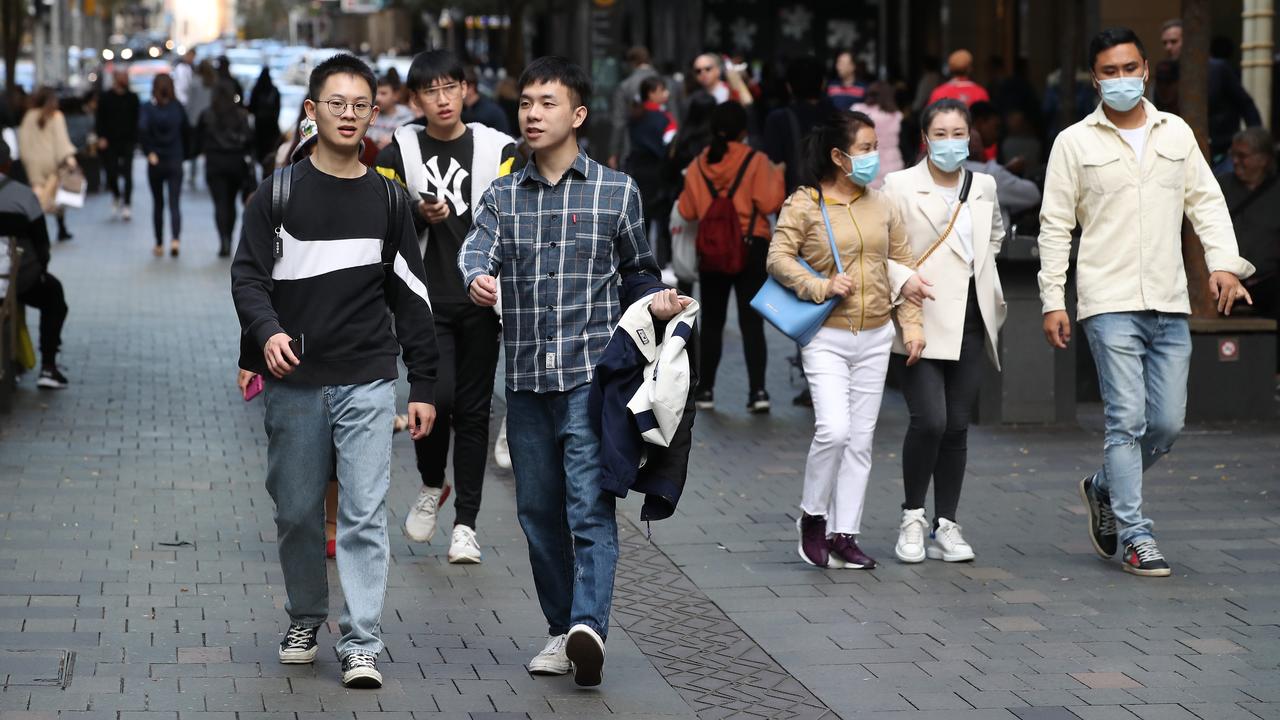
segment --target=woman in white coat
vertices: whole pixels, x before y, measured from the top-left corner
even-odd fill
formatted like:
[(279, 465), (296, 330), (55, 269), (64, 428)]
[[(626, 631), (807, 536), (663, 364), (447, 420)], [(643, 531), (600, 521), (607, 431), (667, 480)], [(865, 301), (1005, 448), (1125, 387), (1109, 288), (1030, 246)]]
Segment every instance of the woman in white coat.
[[(963, 538), (956, 516), (967, 459), (967, 432), (987, 357), (998, 368), (997, 339), (1006, 311), (995, 260), (1005, 236), (994, 178), (962, 168), (969, 155), (970, 117), (965, 103), (942, 99), (925, 109), (921, 120), (928, 156), (915, 166), (886, 176), (883, 191), (893, 199), (906, 223), (917, 266), (913, 268), (890, 261), (890, 276), (901, 300), (922, 305), (926, 346), (919, 361), (903, 360), (903, 391), (911, 416), (902, 451), (905, 501), (895, 553), (902, 562), (922, 562), (926, 557), (953, 562), (973, 560), (974, 550)], [(932, 526), (926, 520), (924, 504), (931, 480), (934, 488), (935, 514)], [(899, 337), (893, 353), (907, 355)]]

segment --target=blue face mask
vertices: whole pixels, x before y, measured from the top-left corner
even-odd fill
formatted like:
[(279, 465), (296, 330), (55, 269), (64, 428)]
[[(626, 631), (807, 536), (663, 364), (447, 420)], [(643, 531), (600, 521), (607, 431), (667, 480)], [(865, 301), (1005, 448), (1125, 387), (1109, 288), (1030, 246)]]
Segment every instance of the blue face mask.
[(1100, 92), (1103, 102), (1109, 107), (1119, 112), (1127, 112), (1136, 106), (1143, 96), (1145, 83), (1143, 77), (1122, 77), (1105, 79), (1099, 81)]
[(844, 153), (851, 161), (851, 170), (846, 174), (851, 181), (860, 186), (865, 186), (874, 181), (878, 174), (880, 163), (878, 151), (868, 153), (856, 156)]
[(929, 158), (933, 165), (943, 172), (952, 172), (958, 169), (969, 156), (969, 146), (970, 142), (968, 138), (952, 139), (929, 140)]

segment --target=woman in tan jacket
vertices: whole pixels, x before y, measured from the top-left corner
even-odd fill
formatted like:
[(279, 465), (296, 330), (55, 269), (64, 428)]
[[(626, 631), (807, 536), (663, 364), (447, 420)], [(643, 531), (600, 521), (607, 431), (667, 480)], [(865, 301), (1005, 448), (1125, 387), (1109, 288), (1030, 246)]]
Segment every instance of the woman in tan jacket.
[[(58, 99), (54, 89), (42, 86), (33, 96), (30, 109), (25, 113), (18, 129), (19, 155), (31, 186), (47, 210), (52, 203), (57, 173), (63, 167), (74, 168), (76, 150), (69, 137), (65, 118), (58, 108)], [(57, 220), (59, 241), (71, 240), (72, 235), (67, 231), (62, 211), (58, 210), (55, 215)]]
[[(768, 272), (802, 299), (819, 303), (833, 297), (842, 298), (814, 339), (800, 351), (814, 404), (815, 432), (806, 464), (799, 530), (799, 553), (804, 561), (820, 567), (873, 568), (877, 563), (856, 545), (871, 462), (871, 450), (894, 334), (893, 316), (902, 327), (909, 352), (917, 358), (924, 348), (919, 306), (906, 302), (894, 309), (886, 261), (912, 262), (905, 226), (894, 205), (882, 193), (868, 187), (878, 171), (878, 145), (873, 121), (861, 111), (837, 114), (815, 128), (808, 141), (807, 171), (819, 181), (817, 188), (801, 187), (785, 202), (768, 254)], [(830, 239), (838, 248), (844, 272), (837, 274)], [(804, 268), (797, 260), (804, 260), (818, 275)]]
[(749, 384), (748, 410), (753, 413), (769, 412), (770, 400), (765, 385), (767, 350), (762, 318), (750, 308), (750, 302), (766, 280), (765, 259), (768, 248), (769, 215), (778, 211), (784, 197), (784, 177), (781, 169), (771, 164), (764, 153), (756, 152), (741, 142), (747, 133), (747, 113), (740, 104), (727, 102), (716, 106), (711, 115), (712, 143), (687, 168), (678, 207), (681, 215), (688, 220), (702, 220), (712, 206), (713, 198), (709, 184), (714, 187), (718, 197), (726, 197), (738, 182), (731, 199), (748, 247), (745, 267), (738, 273), (715, 272), (700, 267), (702, 318), (699, 379), (696, 401), (699, 409), (709, 410), (714, 407), (713, 390), (722, 350), (723, 333), (730, 293), (735, 294)]

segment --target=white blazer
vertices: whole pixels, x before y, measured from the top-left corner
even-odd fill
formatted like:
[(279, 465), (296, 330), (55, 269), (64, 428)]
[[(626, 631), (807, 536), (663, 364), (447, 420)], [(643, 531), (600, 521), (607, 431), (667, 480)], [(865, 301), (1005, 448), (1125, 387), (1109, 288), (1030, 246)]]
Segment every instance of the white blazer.
[[(933, 284), (931, 290), (936, 299), (923, 302), (925, 344), (924, 359), (959, 360), (971, 273), (960, 241), (953, 230), (941, 246), (917, 269), (889, 261), (889, 274), (896, 302), (903, 302), (898, 292), (915, 271)], [(974, 173), (968, 199), (972, 222), (975, 290), (985, 328), (987, 353), (998, 370), (998, 334), (1007, 312), (995, 259), (1005, 235), (994, 179), (985, 173)], [(894, 201), (906, 224), (913, 253), (918, 258), (934, 244), (948, 225), (951, 218), (946, 202), (938, 192), (927, 166), (927, 159), (912, 167), (889, 174), (882, 189)], [(899, 326), (892, 352), (907, 354)]]

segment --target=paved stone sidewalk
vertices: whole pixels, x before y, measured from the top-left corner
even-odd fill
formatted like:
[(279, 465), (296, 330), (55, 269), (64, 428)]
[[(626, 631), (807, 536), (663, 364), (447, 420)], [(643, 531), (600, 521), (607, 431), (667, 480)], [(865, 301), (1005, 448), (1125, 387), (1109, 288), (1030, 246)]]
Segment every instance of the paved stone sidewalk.
[[(223, 720), (606, 717), (640, 718), (811, 717), (1102, 719), (1115, 718), (1280, 718), (1280, 599), (1275, 556), (1280, 540), (1277, 425), (1192, 429), (1148, 482), (1146, 499), (1176, 576), (1165, 580), (1134, 579), (1092, 555), (1074, 485), (1100, 454), (1099, 421), (1086, 417), (1083, 429), (975, 429), (971, 436), (971, 472), (960, 519), (980, 555), (974, 564), (900, 566), (891, 557), (900, 496), (898, 457), (906, 413), (896, 393), (886, 396), (862, 541), (883, 563), (875, 572), (813, 570), (795, 558), (793, 521), (811, 425), (808, 412), (788, 406), (786, 345), (775, 335), (769, 385), (779, 406), (771, 417), (747, 417), (736, 399), (747, 395), (733, 331), (717, 395), (724, 409), (700, 415), (690, 487), (675, 519), (652, 525), (652, 545), (637, 525), (638, 501), (628, 500), (606, 683), (601, 690), (579, 690), (567, 679), (532, 678), (522, 667), (545, 634), (513, 505), (510, 473), (491, 471), (479, 524), (485, 564), (470, 568), (449, 566), (442, 545), (411, 545), (393, 528), (393, 562), (384, 621), (386, 689), (344, 692), (330, 652), (314, 668), (279, 666), (274, 649), (285, 624), (270, 502), (265, 491), (260, 405), (239, 401), (233, 383), (237, 335), (225, 262), (217, 260), (208, 195), (198, 191), (184, 203), (188, 233), (180, 260), (150, 257), (149, 201), (140, 195), (133, 224), (109, 222), (103, 197), (70, 218), (75, 241), (55, 247), (53, 271), (65, 280), (72, 309), (63, 361), (75, 385), (63, 393), (38, 393), (26, 377), (14, 413), (0, 421), (0, 650), (0, 719)], [(416, 491), (412, 447), (402, 435), (397, 437), (390, 521), (397, 524)]]

